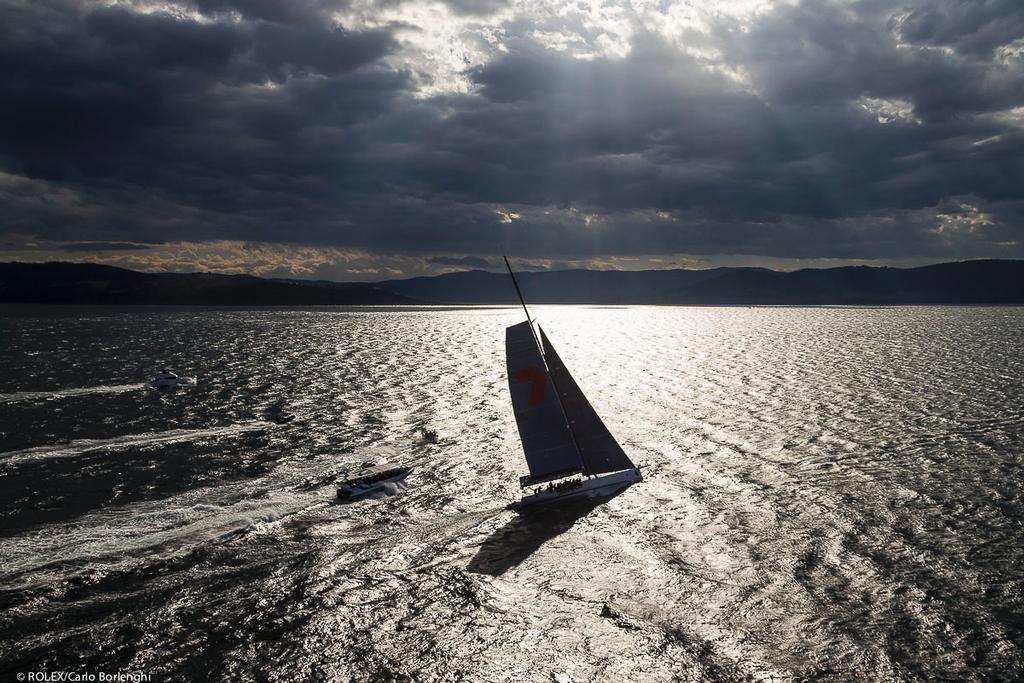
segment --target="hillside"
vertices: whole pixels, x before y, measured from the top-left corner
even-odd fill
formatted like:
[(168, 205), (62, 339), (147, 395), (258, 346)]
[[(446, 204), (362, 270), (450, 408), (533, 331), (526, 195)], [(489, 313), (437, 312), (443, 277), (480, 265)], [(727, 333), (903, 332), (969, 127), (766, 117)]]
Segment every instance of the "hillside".
[[(1024, 261), (981, 260), (941, 264), (915, 268), (897, 268), (861, 266), (781, 272), (758, 268), (722, 268), (703, 270), (617, 271), (574, 270), (517, 274), (524, 295), (530, 303), (743, 305), (1002, 304), (1024, 304)], [(478, 271), (466, 271), (437, 276), (379, 282), (377, 286), (400, 294), (434, 302), (476, 304), (515, 303), (517, 299), (507, 274)]]
[[(516, 274), (529, 303), (604, 304), (773, 305), (987, 304), (1024, 304), (1024, 261), (978, 260), (904, 269), (861, 266), (781, 272), (757, 268), (720, 268), (704, 270), (606, 271), (575, 270), (531, 272)], [(507, 274), (476, 270), (374, 283), (341, 283), (324, 281), (274, 280), (245, 275), (143, 273), (103, 265), (62, 263), (32, 264), (0, 263), (0, 303), (237, 305), (405, 305), (428, 304), (517, 304), (515, 292)]]
[(383, 290), (372, 285), (350, 285), (328, 288), (307, 284), (282, 282), (246, 275), (143, 273), (104, 265), (65, 263), (28, 264), (24, 263), (2, 263), (0, 267), (0, 303), (230, 305), (387, 305), (420, 303), (408, 297)]

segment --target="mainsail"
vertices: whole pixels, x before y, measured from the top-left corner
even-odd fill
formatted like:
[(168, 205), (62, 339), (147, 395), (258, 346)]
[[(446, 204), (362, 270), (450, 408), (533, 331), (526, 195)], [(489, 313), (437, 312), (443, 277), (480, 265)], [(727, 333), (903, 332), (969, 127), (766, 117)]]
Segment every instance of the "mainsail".
[(561, 407), (568, 422), (586, 474), (598, 474), (636, 468), (590, 404), (565, 366), (542, 330), (538, 327), (547, 367), (561, 403)]
[(546, 365), (538, 347), (530, 320), (506, 328), (506, 349), (508, 380), (513, 408), (531, 476), (520, 479), (523, 485), (543, 482), (577, 473), (583, 469), (579, 452)]

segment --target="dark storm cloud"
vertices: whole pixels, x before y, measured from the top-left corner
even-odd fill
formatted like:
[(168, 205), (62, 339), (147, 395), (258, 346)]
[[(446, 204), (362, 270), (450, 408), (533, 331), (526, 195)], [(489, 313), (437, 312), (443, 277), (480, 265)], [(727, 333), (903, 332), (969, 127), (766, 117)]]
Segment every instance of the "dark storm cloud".
[[(556, 19), (517, 17), (502, 26), (502, 45), (460, 74), (471, 88), (422, 90), (450, 78), (408, 41), (409, 26), (400, 22), (361, 29), (335, 23), (351, 5), (327, 0), (195, 0), (177, 7), (202, 14), (52, 0), (6, 3), (0, 13), (0, 231), (69, 242), (149, 242), (222, 239), (320, 244), (381, 250), (492, 254), (504, 247), (526, 255), (567, 258), (596, 254), (722, 253), (851, 258), (1022, 254), (1024, 117), (1024, 10), (1017, 2), (797, 3), (757, 15), (746, 24), (716, 15), (705, 33), (683, 33), (680, 41), (639, 28), (627, 52), (579, 55), (538, 44), (535, 28), (557, 34)], [(500, 3), (454, 2), (452, 11), (480, 18), (506, 8)], [(460, 257), (437, 257), (437, 265), (474, 265)]]
[[(868, 2), (847, 6), (829, 3), (805, 3), (784, 7), (765, 17), (739, 39), (726, 39), (732, 61), (752, 71), (762, 93), (772, 102), (810, 106), (837, 101), (846, 102), (861, 96), (904, 99), (912, 103), (916, 114), (929, 120), (961, 114), (1005, 109), (1024, 104), (1024, 66), (1019, 58), (1007, 64), (969, 52), (935, 50), (934, 40), (923, 40), (914, 29), (919, 13), (962, 6), (957, 2), (931, 3), (924, 8), (908, 11)], [(992, 3), (987, 12), (992, 21), (999, 21), (1006, 33), (1001, 40), (1008, 42), (1024, 36), (1023, 7)], [(942, 30), (950, 49), (975, 37), (970, 24), (958, 26), (952, 23)], [(997, 44), (989, 41), (989, 53)]]
[[(349, 111), (380, 107), (383, 102), (367, 103), (368, 98), (386, 99), (395, 83), (391, 75), (368, 83), (352, 71), (379, 58), (391, 48), (391, 38), (385, 31), (354, 33), (341, 30), (285, 28), (269, 24), (196, 23), (160, 13), (146, 15), (112, 7), (83, 12), (69, 4), (35, 3), (14, 8), (0, 30), (0, 69), (5, 75), (5, 86), (0, 95), (0, 155), (7, 170), (38, 177), (87, 181), (117, 178), (149, 184), (156, 190), (190, 190), (190, 182), (258, 162), (264, 153), (274, 156), (278, 151), (258, 149), (249, 135), (251, 127), (274, 126), (275, 115), (281, 120), (277, 128), (295, 135), (326, 118), (340, 118), (322, 106), (296, 114), (296, 107), (311, 104), (311, 89), (333, 90), (345, 96)], [(285, 81), (292, 74), (315, 74), (319, 79), (305, 87), (300, 79), (283, 94), (247, 92), (246, 88)], [(116, 196), (123, 187), (106, 188)]]
[[(450, 118), (446, 135), (424, 153), (423, 176), (435, 179), (435, 190), (496, 201), (542, 204), (581, 203), (615, 209), (654, 207), (670, 210), (698, 208), (708, 216), (771, 222), (788, 213), (831, 219), (881, 208), (917, 208), (931, 205), (953, 192), (995, 200), (1018, 193), (1020, 133), (988, 121), (951, 121), (924, 127), (907, 121), (881, 125), (870, 112), (846, 99), (769, 102), (701, 69), (694, 59), (676, 54), (650, 40), (622, 60), (580, 61), (564, 55), (511, 54), (471, 72), (486, 101)], [(1007, 136), (997, 144), (978, 147), (974, 142), (1000, 133)]]
[(1024, 35), (1024, 15), (1017, 0), (985, 0), (977, 2), (928, 2), (908, 9), (894, 17), (893, 23), (902, 38), (909, 43), (953, 47), (958, 53), (989, 56), (995, 49), (1008, 44)]

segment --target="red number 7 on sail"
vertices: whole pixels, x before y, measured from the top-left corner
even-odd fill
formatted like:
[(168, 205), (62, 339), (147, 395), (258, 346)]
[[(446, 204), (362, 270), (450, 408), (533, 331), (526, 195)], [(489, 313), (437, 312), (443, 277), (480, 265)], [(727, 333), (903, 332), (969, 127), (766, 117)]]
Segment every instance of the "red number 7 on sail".
[(523, 369), (516, 371), (513, 376), (516, 382), (530, 382), (531, 386), (530, 395), (528, 401), (528, 405), (538, 405), (542, 403), (544, 399), (545, 386), (547, 381), (547, 377), (544, 371), (540, 368), (536, 366), (530, 366)]

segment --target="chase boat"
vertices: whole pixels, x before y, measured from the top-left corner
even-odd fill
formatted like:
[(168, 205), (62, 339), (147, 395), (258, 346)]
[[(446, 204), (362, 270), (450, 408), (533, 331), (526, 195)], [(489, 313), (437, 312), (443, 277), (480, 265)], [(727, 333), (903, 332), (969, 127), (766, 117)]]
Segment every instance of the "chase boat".
[(412, 468), (392, 465), (385, 463), (360, 472), (359, 474), (337, 482), (337, 496), (340, 501), (350, 501), (369, 494), (385, 490), (388, 483), (393, 484), (404, 480), (413, 470)]
[(149, 384), (150, 387), (157, 389), (170, 389), (189, 384), (192, 382), (187, 378), (179, 376), (165, 369), (160, 371)]

